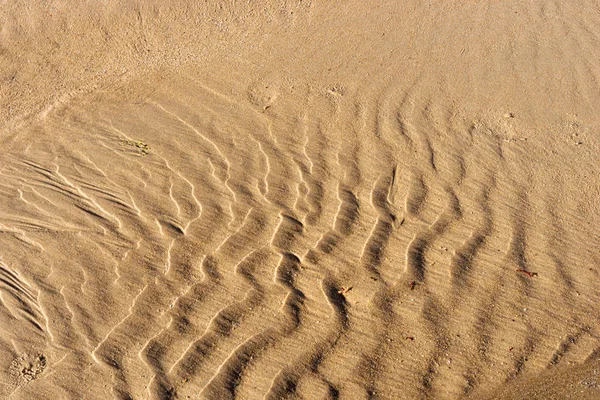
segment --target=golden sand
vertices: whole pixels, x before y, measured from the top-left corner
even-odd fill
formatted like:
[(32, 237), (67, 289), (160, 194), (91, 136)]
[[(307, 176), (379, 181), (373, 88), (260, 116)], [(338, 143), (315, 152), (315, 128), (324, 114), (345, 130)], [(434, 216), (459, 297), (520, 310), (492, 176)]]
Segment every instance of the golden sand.
[(600, 399), (600, 200), (600, 8), (596, 1), (488, 0), (325, 1), (295, 0), (249, 1), (4, 1), (0, 5), (0, 399)]

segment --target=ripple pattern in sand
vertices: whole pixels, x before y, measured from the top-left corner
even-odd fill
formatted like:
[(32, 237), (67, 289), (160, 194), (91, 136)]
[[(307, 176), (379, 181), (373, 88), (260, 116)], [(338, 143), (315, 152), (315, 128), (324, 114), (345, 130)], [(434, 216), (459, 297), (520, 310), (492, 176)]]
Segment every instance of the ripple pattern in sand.
[[(107, 383), (94, 386), (88, 398), (269, 398), (456, 398), (554, 365), (583, 360), (598, 352), (598, 330), (585, 321), (585, 314), (594, 310), (596, 267), (585, 262), (599, 242), (576, 203), (565, 203), (569, 177), (559, 170), (536, 176), (526, 172), (537, 160), (522, 155), (540, 144), (507, 139), (511, 121), (469, 117), (431, 99), (417, 98), (418, 82), (410, 89), (387, 86), (371, 99), (359, 88), (336, 92), (311, 88), (304, 102), (282, 96), (270, 107), (258, 106), (251, 96), (231, 94), (223, 88), (237, 83), (178, 79), (136, 104), (109, 95), (90, 104), (72, 105), (48, 116), (41, 127), (28, 131), (1, 159), (0, 257), (0, 325), (19, 324), (22, 336), (1, 335), (0, 349), (7, 360), (26, 360), (22, 354), (43, 354), (45, 373), (0, 387), (3, 394), (27, 399), (41, 383), (52, 391), (77, 397), (79, 380), (93, 379)], [(566, 315), (556, 302), (568, 302), (575, 311)]]

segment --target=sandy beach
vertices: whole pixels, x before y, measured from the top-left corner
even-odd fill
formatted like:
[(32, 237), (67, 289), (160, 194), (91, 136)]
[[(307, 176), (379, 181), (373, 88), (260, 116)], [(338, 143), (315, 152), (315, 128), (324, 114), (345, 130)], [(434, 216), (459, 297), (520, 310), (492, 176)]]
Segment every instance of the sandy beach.
[(470, 1), (464, 0), (348, 1), (284, 0), (246, 1), (7, 1), (0, 2), (0, 399), (209, 399), (491, 399), (600, 399), (600, 4), (592, 0)]

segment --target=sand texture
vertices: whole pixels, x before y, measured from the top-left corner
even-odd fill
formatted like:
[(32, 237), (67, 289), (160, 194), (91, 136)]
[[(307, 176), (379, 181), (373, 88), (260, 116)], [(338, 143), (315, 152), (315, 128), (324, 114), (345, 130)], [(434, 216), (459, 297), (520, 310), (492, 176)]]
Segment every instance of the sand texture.
[(600, 399), (600, 4), (590, 0), (463, 0), (81, 1), (0, 1), (0, 399), (34, 399)]

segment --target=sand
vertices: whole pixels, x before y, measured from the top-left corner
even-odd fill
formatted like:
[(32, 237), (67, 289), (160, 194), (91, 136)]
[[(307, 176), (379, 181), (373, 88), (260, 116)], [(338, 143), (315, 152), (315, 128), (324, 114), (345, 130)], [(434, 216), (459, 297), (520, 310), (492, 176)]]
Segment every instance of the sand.
[(4, 0), (0, 8), (0, 399), (600, 399), (600, 8), (595, 1), (490, 0), (322, 1), (28, 1)]

